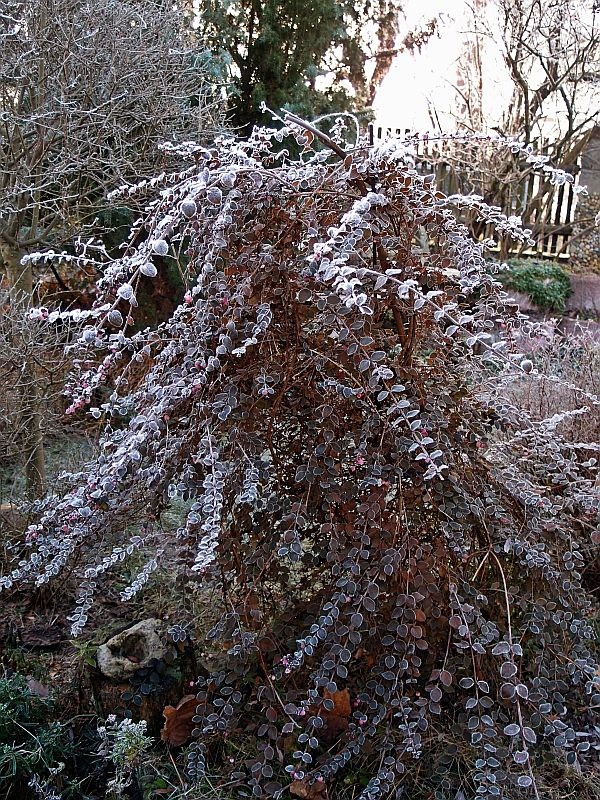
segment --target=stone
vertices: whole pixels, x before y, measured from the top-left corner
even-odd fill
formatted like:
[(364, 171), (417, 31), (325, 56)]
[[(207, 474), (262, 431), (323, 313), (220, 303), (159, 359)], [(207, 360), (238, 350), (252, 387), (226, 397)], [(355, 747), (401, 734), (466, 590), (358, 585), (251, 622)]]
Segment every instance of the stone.
[(96, 657), (99, 670), (105, 677), (118, 681), (126, 680), (138, 670), (147, 666), (152, 659), (162, 660), (168, 651), (167, 638), (165, 627), (161, 621), (150, 617), (126, 629), (113, 637), (98, 648)]

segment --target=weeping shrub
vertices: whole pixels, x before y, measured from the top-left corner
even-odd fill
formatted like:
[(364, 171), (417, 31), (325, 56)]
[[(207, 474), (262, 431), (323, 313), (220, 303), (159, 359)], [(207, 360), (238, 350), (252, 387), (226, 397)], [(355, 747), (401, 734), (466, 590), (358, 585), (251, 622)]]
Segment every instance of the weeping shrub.
[[(140, 549), (151, 557), (122, 595), (124, 601), (145, 585), (163, 558), (188, 557), (190, 575), (218, 591), (223, 613), (208, 638), (227, 642), (227, 664), (201, 684), (189, 773), (195, 780), (211, 769), (242, 795), (325, 797), (358, 762), (372, 768), (358, 797), (370, 800), (418, 783), (450, 798), (461, 785), (468, 796), (511, 797), (536, 790), (537, 765), (560, 748), (585, 769), (597, 745), (592, 718), (600, 700), (589, 619), (591, 601), (581, 587), (582, 548), (597, 532), (599, 496), (595, 485), (598, 444), (563, 440), (561, 422), (598, 404), (598, 398), (572, 387), (582, 407), (535, 421), (502, 396), (513, 375), (544, 382), (515, 344), (528, 328), (486, 266), (486, 242), (473, 241), (455, 213), (465, 207), (503, 235), (527, 242), (530, 232), (474, 197), (446, 196), (414, 170), (409, 148), (401, 143), (348, 147), (288, 114), (283, 130), (256, 129), (247, 142), (221, 137), (210, 150), (189, 144), (178, 151), (190, 161), (185, 169), (115, 193), (116, 199), (148, 193), (148, 204), (121, 259), (101, 264), (100, 298), (86, 321), (69, 390), (73, 414), (86, 410), (105, 421), (98, 459), (87, 465), (27, 533), (30, 551), (2, 581), (3, 586), (50, 581), (68, 567), (80, 574), (81, 588), (71, 627), (79, 634), (107, 572)], [(158, 260), (185, 255), (188, 289), (168, 322), (130, 334), (140, 285), (156, 276)], [(211, 765), (212, 745), (243, 733), (248, 760)], [(187, 503), (187, 519), (169, 540), (160, 520), (174, 498)], [(301, 154), (291, 159), (280, 143), (293, 136)], [(39, 324), (50, 325), (62, 316), (55, 311)], [(101, 388), (109, 386), (106, 402), (97, 405)]]

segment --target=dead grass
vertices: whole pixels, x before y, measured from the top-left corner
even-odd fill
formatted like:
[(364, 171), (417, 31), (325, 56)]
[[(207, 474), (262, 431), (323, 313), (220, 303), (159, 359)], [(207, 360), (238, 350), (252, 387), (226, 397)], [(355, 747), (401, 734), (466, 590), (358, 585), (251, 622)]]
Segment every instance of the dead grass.
[(563, 411), (571, 411), (585, 406), (589, 409), (587, 413), (570, 418), (561, 424), (560, 432), (570, 441), (598, 441), (600, 437), (600, 406), (595, 406), (572, 387), (577, 387), (588, 394), (600, 396), (600, 343), (584, 328), (576, 328), (569, 336), (555, 335), (548, 346), (539, 349), (530, 356), (538, 376), (524, 375), (507, 386), (504, 394), (515, 406), (528, 412), (534, 420), (543, 420)]

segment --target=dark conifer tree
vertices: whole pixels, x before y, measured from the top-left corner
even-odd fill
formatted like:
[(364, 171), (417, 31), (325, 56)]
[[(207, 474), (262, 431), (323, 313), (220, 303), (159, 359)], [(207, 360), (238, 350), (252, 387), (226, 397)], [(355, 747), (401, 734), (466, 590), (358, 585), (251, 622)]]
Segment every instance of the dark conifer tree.
[[(266, 122), (260, 111), (260, 103), (265, 100), (271, 107), (284, 107), (308, 116), (329, 111), (365, 106), (370, 93), (366, 72), (369, 58), (379, 59), (375, 50), (381, 49), (381, 43), (393, 44), (397, 30), (400, 7), (398, 0), (385, 0), (354, 2), (331, 0), (237, 0), (233, 2), (209, 0), (200, 11), (200, 24), (203, 36), (215, 54), (223, 57), (230, 67), (232, 122), (244, 130), (256, 122)], [(325, 90), (317, 87), (317, 76), (324, 73), (331, 78), (331, 87)], [(374, 50), (370, 52), (371, 39)]]

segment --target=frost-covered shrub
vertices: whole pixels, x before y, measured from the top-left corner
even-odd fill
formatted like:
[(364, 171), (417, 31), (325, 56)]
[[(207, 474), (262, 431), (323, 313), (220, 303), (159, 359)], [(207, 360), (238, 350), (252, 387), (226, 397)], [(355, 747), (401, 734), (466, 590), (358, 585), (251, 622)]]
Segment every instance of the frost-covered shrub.
[(110, 761), (115, 769), (115, 776), (108, 784), (108, 794), (121, 797), (134, 778), (136, 769), (139, 765), (141, 759), (148, 749), (152, 741), (146, 734), (146, 721), (134, 722), (128, 718), (117, 721), (116, 716), (112, 715), (106, 719), (106, 724), (98, 727), (98, 733), (100, 741), (99, 754)]
[[(473, 241), (453, 212), (466, 204), (499, 232), (526, 242), (530, 233), (475, 198), (446, 197), (413, 169), (409, 151), (399, 143), (346, 149), (289, 115), (283, 131), (256, 129), (247, 143), (221, 137), (210, 150), (191, 145), (180, 152), (191, 160), (183, 171), (116, 194), (149, 193), (148, 205), (122, 258), (105, 264), (98, 301), (84, 332), (70, 386), (71, 412), (89, 411), (105, 423), (99, 458), (72, 478), (72, 489), (27, 532), (32, 552), (1, 583), (48, 582), (73, 563), (81, 576), (81, 592), (71, 620), (77, 635), (106, 573), (139, 548), (155, 550), (131, 586), (138, 591), (176, 547), (190, 555), (190, 572), (220, 591), (223, 615), (208, 637), (228, 642), (229, 661), (200, 691), (192, 774), (201, 775), (214, 743), (243, 732), (254, 739), (254, 756), (223, 768), (224, 781), (258, 797), (277, 795), (293, 780), (298, 796), (318, 796), (311, 783), (331, 787), (363, 755), (374, 770), (360, 800), (382, 796), (415, 780), (452, 798), (461, 783), (472, 796), (509, 797), (534, 787), (537, 764), (555, 748), (567, 749), (569, 761), (585, 763), (595, 749), (593, 710), (600, 702), (588, 617), (590, 602), (581, 587), (582, 542), (589, 543), (598, 521), (597, 444), (563, 440), (560, 418), (533, 420), (501, 395), (515, 372), (534, 382), (546, 380), (510, 344), (528, 329), (486, 267), (486, 244)], [(129, 333), (140, 283), (156, 274), (155, 253), (187, 256), (188, 291), (173, 317), (153, 330)], [(188, 503), (187, 519), (170, 542), (161, 528), (161, 515), (174, 498)], [(292, 161), (278, 143), (294, 136), (302, 153)], [(598, 404), (597, 397), (572, 387), (584, 410)], [(502, 324), (507, 337), (494, 343), (491, 330)], [(107, 402), (98, 403), (100, 387), (110, 387)]]

